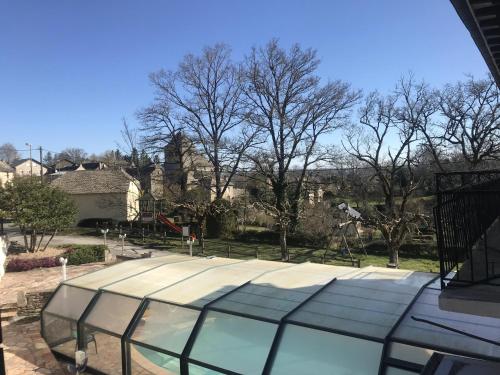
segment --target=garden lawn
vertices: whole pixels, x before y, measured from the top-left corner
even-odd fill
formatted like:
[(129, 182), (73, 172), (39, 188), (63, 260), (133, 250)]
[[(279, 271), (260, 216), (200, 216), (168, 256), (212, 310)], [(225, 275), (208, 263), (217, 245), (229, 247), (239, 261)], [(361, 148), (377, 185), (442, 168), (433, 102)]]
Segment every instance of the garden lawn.
[[(265, 243), (244, 243), (232, 240), (206, 239), (204, 255), (209, 256), (213, 255), (223, 257), (228, 257), (239, 259), (258, 259), (279, 261), (281, 259), (279, 246)], [(334, 265), (355, 266), (357, 262), (352, 262), (349, 256), (342, 256), (333, 250), (316, 249), (304, 247), (289, 246), (290, 256), (290, 262), (299, 263), (308, 261), (316, 263), (322, 263)], [(400, 268), (405, 269), (426, 272), (439, 272), (439, 262), (438, 257), (430, 254), (417, 255), (400, 252)], [(188, 253), (188, 247), (185, 243), (182, 250), (180, 237), (168, 236), (164, 238), (146, 238), (144, 242), (139, 238), (127, 238), (130, 242), (159, 250), (166, 250), (181, 253)], [(373, 250), (368, 245), (368, 256), (358, 252), (353, 252), (354, 258), (359, 259), (361, 267), (372, 265), (376, 266), (385, 267), (388, 262), (388, 255), (381, 249)], [(193, 250), (194, 255), (201, 255), (201, 249), (196, 243)]]

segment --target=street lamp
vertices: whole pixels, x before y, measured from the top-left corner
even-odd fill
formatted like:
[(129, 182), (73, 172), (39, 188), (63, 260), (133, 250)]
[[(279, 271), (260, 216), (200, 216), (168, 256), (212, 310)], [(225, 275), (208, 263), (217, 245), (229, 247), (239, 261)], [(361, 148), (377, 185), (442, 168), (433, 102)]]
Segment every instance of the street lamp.
[(30, 166), (30, 174), (31, 178), (33, 174), (32, 155), (32, 144), (26, 142), (25, 145), (28, 146), (29, 146), (29, 150)]

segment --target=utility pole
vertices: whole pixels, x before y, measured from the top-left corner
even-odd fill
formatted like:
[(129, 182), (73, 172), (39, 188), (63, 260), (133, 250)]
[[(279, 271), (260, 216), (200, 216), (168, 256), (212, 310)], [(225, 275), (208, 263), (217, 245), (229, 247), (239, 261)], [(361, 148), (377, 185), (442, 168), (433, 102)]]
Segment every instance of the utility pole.
[(40, 145), (39, 150), (40, 172), (40, 182), (43, 183), (43, 166), (42, 162), (43, 162), (42, 148)]
[(33, 175), (33, 171), (32, 158), (32, 144), (26, 142), (25, 145), (28, 146), (29, 146), (29, 150), (30, 166), (30, 177), (34, 176)]

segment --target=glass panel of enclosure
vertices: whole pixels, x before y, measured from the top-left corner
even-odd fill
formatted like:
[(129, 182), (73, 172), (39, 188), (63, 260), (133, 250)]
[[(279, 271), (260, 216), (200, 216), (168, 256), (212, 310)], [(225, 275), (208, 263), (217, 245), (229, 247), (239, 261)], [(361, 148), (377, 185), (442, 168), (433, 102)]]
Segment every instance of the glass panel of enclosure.
[(336, 277), (353, 271), (346, 267), (335, 267), (309, 263), (287, 267), (267, 273), (255, 279), (250, 283), (216, 302), (212, 307), (228, 310), (232, 312), (248, 314), (254, 316), (278, 321), (310, 296)]
[(392, 336), (396, 341), (399, 339), (419, 345), (453, 353), (454, 351), (468, 353), (472, 356), (476, 355), (500, 358), (500, 347), (496, 345), (458, 333), (423, 322), (415, 321), (413, 317), (436, 323), (490, 340), (497, 341), (500, 336), (500, 319), (441, 310), (439, 306), (439, 290), (426, 288), (406, 315)]
[(197, 336), (189, 358), (232, 371), (244, 374), (261, 374), (276, 332), (278, 325), (271, 323), (213, 311), (209, 311)]
[[(191, 305), (201, 308), (213, 300), (231, 291), (237, 287), (254, 278), (256, 274), (262, 273), (262, 271), (258, 271), (249, 266), (246, 262), (232, 259), (214, 258), (220, 263), (220, 267), (214, 267), (160, 291), (149, 295), (153, 299), (185, 305)], [(276, 267), (281, 267), (277, 264)]]
[(418, 372), (414, 372), (397, 368), (395, 367), (387, 367), (386, 370), (385, 375), (413, 375), (418, 374)]
[(141, 298), (146, 295), (164, 288), (211, 268), (216, 267), (222, 264), (226, 264), (226, 262), (221, 263), (217, 258), (190, 258), (186, 261), (166, 264), (140, 274), (112, 284), (103, 288), (103, 290), (134, 296)]
[(436, 275), (403, 271), (399, 272), (388, 272), (375, 269), (367, 271), (362, 271), (353, 275), (346, 275), (345, 278), (341, 277), (334, 283), (328, 286), (291, 316), (289, 320), (301, 322), (322, 327), (335, 329), (381, 339), (385, 338), (406, 308), (424, 284), (432, 280)]
[(312, 368), (316, 374), (348, 374), (365, 375), (378, 373), (383, 344), (378, 342), (360, 339), (352, 337), (304, 327), (291, 324), (287, 324), (284, 330), (273, 365), (271, 374), (298, 375), (311, 373)]
[(121, 343), (121, 337), (129, 324), (141, 301), (140, 299), (128, 297), (107, 292), (103, 292), (98, 296), (95, 304), (83, 322), (83, 340), (88, 357), (88, 366), (92, 368), (108, 374), (116, 374), (120, 373), (122, 364)]
[(428, 361), (432, 355), (435, 351), (433, 350), (411, 345), (402, 344), (400, 343), (391, 343), (389, 347), (388, 353), (388, 357), (413, 363), (421, 365), (426, 365)]
[(94, 291), (66, 285), (61, 285), (44, 310), (43, 312), (55, 314), (74, 320), (78, 320), (92, 298), (95, 294)]
[(52, 350), (71, 356), (73, 356), (76, 346), (76, 337), (77, 339), (76, 329), (77, 321), (96, 292), (66, 285), (61, 285), (42, 313), (42, 321), (44, 338)]
[(131, 374), (152, 375), (160, 374), (161, 375), (175, 375), (180, 374), (180, 362), (179, 358), (175, 357), (143, 347), (143, 346), (131, 344), (130, 347), (131, 363), (130, 361), (131, 369)]
[(84, 325), (90, 325), (93, 327), (111, 332), (121, 336), (124, 332), (131, 320), (139, 305), (141, 300), (137, 298), (133, 298), (107, 292), (103, 292), (99, 296), (95, 304), (83, 322)]
[(106, 374), (122, 374), (121, 340), (118, 336), (112, 335), (93, 329), (89, 327), (85, 327), (84, 332), (85, 346), (88, 359), (87, 366), (93, 369), (98, 370)]
[(180, 255), (170, 255), (166, 256), (141, 259), (119, 263), (110, 267), (68, 280), (64, 283), (70, 285), (84, 287), (90, 289), (97, 289), (104, 286), (148, 270), (161, 265), (166, 264), (184, 261), (190, 258), (189, 257)]
[(192, 364), (189, 364), (189, 375), (215, 375), (222, 374), (222, 373), (196, 365)]
[(181, 354), (199, 315), (201, 311), (192, 309), (155, 301), (150, 301), (139, 321), (131, 336), (131, 340), (140, 344), (141, 343), (171, 352)]
[(76, 321), (58, 317), (48, 313), (44, 313), (42, 322), (44, 333), (44, 339), (52, 350), (66, 355), (73, 358), (77, 343), (76, 338), (77, 338)]

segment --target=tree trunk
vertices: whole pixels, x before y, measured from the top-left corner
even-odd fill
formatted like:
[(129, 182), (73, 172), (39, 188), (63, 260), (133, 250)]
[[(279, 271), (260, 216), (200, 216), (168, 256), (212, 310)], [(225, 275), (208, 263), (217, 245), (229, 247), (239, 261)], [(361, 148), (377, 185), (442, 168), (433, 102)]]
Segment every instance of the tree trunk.
[(390, 254), (388, 267), (393, 268), (399, 268), (399, 246), (393, 245), (389, 245), (389, 254)]
[(32, 230), (30, 238), (30, 251), (34, 253), (36, 249), (36, 243), (37, 235), (35, 230)]
[(21, 228), (21, 231), (23, 235), (24, 241), (24, 246), (27, 252), (29, 252), (29, 249), (27, 236), (25, 228), (23, 228), (25, 227)]
[(49, 244), (55, 235), (56, 235), (57, 231), (56, 229), (51, 235), (51, 236), (45, 245), (42, 251), (45, 251), (47, 248)]
[(36, 249), (37, 253), (40, 249), (43, 239), (45, 235), (45, 231), (42, 231), (42, 233), (38, 242), (38, 244)]
[(201, 254), (204, 254), (205, 252), (204, 231), (204, 217), (200, 218), (198, 218), (199, 236), (199, 244), (201, 248)]
[(297, 200), (292, 203), (291, 209), (290, 222), (288, 230), (290, 233), (294, 233), (296, 230), (299, 224), (299, 209), (300, 209), (298, 200)]
[(281, 259), (283, 261), (289, 261), (289, 255), (287, 247), (287, 226), (285, 225), (280, 225), (280, 239)]

